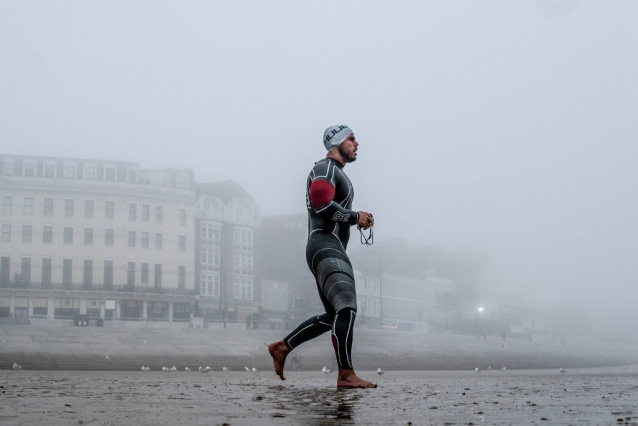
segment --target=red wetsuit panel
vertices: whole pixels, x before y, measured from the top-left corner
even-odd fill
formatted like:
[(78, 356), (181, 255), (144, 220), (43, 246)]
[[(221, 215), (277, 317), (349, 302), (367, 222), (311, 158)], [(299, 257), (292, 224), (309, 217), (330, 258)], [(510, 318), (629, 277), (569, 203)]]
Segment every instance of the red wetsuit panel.
[(335, 194), (335, 188), (329, 181), (321, 179), (313, 182), (310, 187), (310, 199), (312, 207), (315, 209), (326, 205), (333, 201)]

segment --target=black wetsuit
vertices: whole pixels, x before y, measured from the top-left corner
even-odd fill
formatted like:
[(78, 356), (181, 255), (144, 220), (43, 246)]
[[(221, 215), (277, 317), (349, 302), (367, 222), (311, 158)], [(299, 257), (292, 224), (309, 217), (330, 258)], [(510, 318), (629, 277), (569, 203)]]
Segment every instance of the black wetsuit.
[(352, 369), (351, 351), (354, 321), (356, 316), (356, 294), (353, 269), (346, 252), (348, 242), (350, 235), (350, 226), (356, 224), (359, 214), (351, 209), (354, 193), (351, 182), (345, 174), (342, 165), (334, 159), (326, 158), (315, 164), (307, 179), (306, 201), (308, 213), (308, 239), (306, 249), (306, 258), (309, 267), (315, 277), (321, 301), (325, 309), (325, 313), (310, 318), (302, 323), (283, 340), (291, 349), (332, 329), (332, 339), (339, 367)]

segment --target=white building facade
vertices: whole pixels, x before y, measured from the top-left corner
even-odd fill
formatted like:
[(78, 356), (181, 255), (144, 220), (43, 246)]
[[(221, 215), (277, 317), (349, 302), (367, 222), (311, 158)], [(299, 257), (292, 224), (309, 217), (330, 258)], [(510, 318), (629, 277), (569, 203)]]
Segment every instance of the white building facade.
[(194, 259), (195, 197), (193, 172), (189, 169), (144, 170), (134, 163), (76, 159), (0, 155), (0, 198), (3, 206), (0, 212), (0, 316), (55, 318), (72, 318), (77, 315), (87, 315), (92, 318), (132, 320), (189, 321), (196, 296)]

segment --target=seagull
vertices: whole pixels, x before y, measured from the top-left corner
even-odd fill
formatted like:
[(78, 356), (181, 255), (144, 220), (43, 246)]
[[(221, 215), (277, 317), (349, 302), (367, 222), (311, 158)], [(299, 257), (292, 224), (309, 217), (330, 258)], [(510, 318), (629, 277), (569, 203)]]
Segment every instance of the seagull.
[(204, 370), (205, 373), (207, 373), (213, 369), (209, 366), (206, 366)]
[(142, 371), (146, 371), (146, 367), (144, 366), (142, 366), (141, 369)]
[(560, 370), (559, 368), (560, 373), (565, 373), (567, 370), (561, 367)]
[(203, 371), (203, 367), (201, 366), (199, 366), (198, 371), (202, 372)]
[(107, 354), (105, 358), (106, 360), (110, 360), (110, 358)]
[(162, 372), (163, 371), (167, 372), (171, 370), (167, 367), (163, 366), (162, 368)]
[(252, 372), (256, 372), (254, 373), (261, 371), (255, 367), (252, 367)]
[(16, 363), (13, 364), (13, 369), (17, 370), (22, 369), (22, 367)]
[(187, 365), (185, 368), (185, 371), (191, 371), (191, 370)]
[(143, 343), (146, 344), (147, 344), (146, 340), (144, 340)]
[(146, 371), (151, 371), (151, 368), (148, 366), (146, 366)]
[(325, 366), (324, 366), (321, 371), (326, 374), (330, 373), (333, 371), (329, 369)]
[(245, 370), (249, 372), (252, 371), (247, 367), (245, 365)]
[(229, 369), (228, 368), (224, 366), (222, 369), (222, 371), (229, 371)]
[(506, 369), (505, 365), (504, 367), (501, 368), (500, 371), (505, 371)]
[(491, 370), (493, 368), (490, 366), (488, 366), (488, 370)]
[(177, 371), (178, 371), (176, 367), (177, 366), (172, 366), (170, 369), (170, 371), (174, 371), (172, 372)]
[(377, 369), (377, 374), (380, 375), (384, 374), (384, 372), (380, 367), (378, 368)]

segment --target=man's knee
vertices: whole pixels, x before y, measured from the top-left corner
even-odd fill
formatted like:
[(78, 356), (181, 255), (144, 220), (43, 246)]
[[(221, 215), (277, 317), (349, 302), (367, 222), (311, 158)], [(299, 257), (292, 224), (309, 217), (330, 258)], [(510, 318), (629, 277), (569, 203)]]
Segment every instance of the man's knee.
[(341, 307), (337, 313), (337, 317), (338, 316), (343, 313), (344, 314), (349, 314), (349, 312), (352, 312), (352, 314), (357, 315), (357, 310), (356, 303), (355, 301), (353, 305), (347, 302), (346, 303), (343, 307)]

